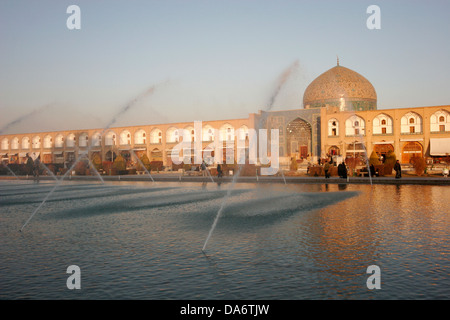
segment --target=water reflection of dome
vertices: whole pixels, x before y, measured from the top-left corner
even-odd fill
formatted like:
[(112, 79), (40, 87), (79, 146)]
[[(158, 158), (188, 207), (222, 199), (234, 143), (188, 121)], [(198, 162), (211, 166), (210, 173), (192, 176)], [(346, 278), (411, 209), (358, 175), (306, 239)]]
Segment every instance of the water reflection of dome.
[(364, 77), (358, 73), (352, 70), (342, 66), (338, 65), (323, 73), (310, 83), (304, 93), (303, 100), (303, 104), (305, 108), (318, 108), (326, 105), (330, 105), (338, 107), (342, 110), (377, 110), (377, 97), (376, 92), (372, 84)]

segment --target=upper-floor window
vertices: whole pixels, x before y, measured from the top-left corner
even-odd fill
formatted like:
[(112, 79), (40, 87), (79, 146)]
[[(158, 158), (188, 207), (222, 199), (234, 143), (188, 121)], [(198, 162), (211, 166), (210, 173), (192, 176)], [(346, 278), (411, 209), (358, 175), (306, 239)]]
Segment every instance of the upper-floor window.
[(328, 136), (338, 136), (339, 134), (339, 130), (338, 121), (335, 119), (330, 119), (328, 122)]
[(449, 132), (450, 130), (450, 112), (447, 111), (443, 109), (437, 111), (433, 114), (431, 115), (430, 120), (430, 131), (433, 132)]
[(374, 135), (381, 134), (393, 134), (393, 122), (392, 118), (388, 115), (386, 114), (379, 114), (373, 119), (372, 124), (373, 128), (373, 133)]
[(422, 131), (422, 117), (418, 114), (414, 112), (407, 112), (401, 119), (401, 133), (404, 134), (408, 134), (421, 133)]
[(364, 119), (356, 115), (353, 115), (346, 120), (345, 125), (345, 132), (346, 136), (363, 135), (365, 135), (365, 123)]

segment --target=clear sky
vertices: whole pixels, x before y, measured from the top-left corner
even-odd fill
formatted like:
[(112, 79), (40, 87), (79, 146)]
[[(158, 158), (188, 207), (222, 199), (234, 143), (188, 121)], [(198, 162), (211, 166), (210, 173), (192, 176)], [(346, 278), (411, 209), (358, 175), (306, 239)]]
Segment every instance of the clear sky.
[[(122, 115), (114, 126), (137, 125), (184, 121), (244, 118), (260, 109), (264, 110), (283, 71), (298, 60), (299, 67), (277, 96), (273, 110), (302, 108), (303, 91), (314, 78), (336, 65), (336, 54), (340, 59), (340, 64), (365, 76), (375, 87), (378, 97), (378, 109), (440, 105), (450, 104), (450, 0), (421, 1), (407, 0), (372, 1), (356, 0), (352, 1), (218, 0), (134, 0), (130, 1), (0, 0), (0, 130), (11, 133), (104, 127), (127, 103), (149, 88), (157, 85), (153, 95), (148, 95)], [(367, 7), (374, 4), (381, 8), (381, 30), (370, 30), (366, 27)], [(70, 16), (65, 9), (74, 3), (81, 8), (81, 30), (69, 30), (65, 23)]]

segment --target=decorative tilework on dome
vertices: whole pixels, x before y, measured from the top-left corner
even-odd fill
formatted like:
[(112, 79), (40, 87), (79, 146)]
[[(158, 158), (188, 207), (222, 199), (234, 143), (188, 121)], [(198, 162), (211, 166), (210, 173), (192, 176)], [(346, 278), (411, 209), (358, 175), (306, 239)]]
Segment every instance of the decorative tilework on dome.
[[(315, 79), (307, 88), (304, 93), (303, 104), (306, 108), (307, 105), (312, 108), (321, 106), (325, 104), (338, 105), (343, 97), (347, 104), (351, 104), (353, 108), (358, 109), (362, 106), (365, 106), (364, 109), (376, 109), (376, 103), (377, 97), (376, 92), (373, 86), (366, 78), (354, 71), (339, 65), (325, 72)], [(356, 108), (357, 104), (360, 107)]]

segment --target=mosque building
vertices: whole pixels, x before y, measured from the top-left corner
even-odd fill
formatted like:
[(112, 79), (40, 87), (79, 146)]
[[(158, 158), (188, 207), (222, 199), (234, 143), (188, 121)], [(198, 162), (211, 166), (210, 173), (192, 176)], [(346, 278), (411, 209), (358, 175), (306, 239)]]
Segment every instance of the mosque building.
[(262, 112), (254, 117), (263, 119), (261, 128), (280, 128), (280, 163), (289, 163), (291, 157), (310, 158), (315, 163), (318, 159), (336, 156), (341, 159), (362, 156), (370, 156), (373, 150), (382, 158), (391, 150), (402, 163), (409, 163), (411, 157), (416, 156), (426, 157), (430, 160), (443, 157), (450, 153), (450, 105), (423, 107), (389, 109), (377, 110), (377, 95), (374, 87), (366, 78), (351, 69), (341, 66), (338, 59), (337, 65), (320, 75), (308, 85), (303, 96), (303, 109), (283, 111)]
[[(364, 155), (368, 156), (374, 151), (381, 157), (392, 150), (401, 163), (409, 163), (411, 156), (422, 156), (431, 161), (450, 155), (450, 105), (388, 109), (377, 110), (377, 94), (374, 87), (365, 77), (350, 69), (340, 65), (338, 60), (337, 65), (320, 75), (308, 85), (303, 96), (303, 109), (276, 111), (261, 111), (249, 114), (248, 118), (223, 120), (203, 121), (200, 134), (194, 131), (194, 122), (190, 122), (109, 128), (108, 130), (98, 129), (0, 135), (0, 156), (3, 163), (24, 163), (29, 155), (33, 157), (39, 156), (42, 162), (67, 166), (85, 152), (90, 159), (98, 155), (102, 161), (112, 161), (119, 153), (128, 159), (146, 154), (150, 161), (171, 169), (175, 146), (182, 140), (194, 142), (200, 138), (204, 155), (214, 156), (213, 142), (223, 145), (223, 157), (232, 154), (236, 160), (240, 154), (248, 154), (249, 142), (249, 130), (272, 129), (279, 129), (279, 156), (281, 168), (288, 168), (292, 159), (307, 159), (308, 162), (315, 163), (321, 158), (338, 157), (340, 161), (346, 158)], [(194, 157), (192, 146), (176, 153), (183, 161), (187, 162)], [(182, 134), (179, 129), (185, 129)]]

